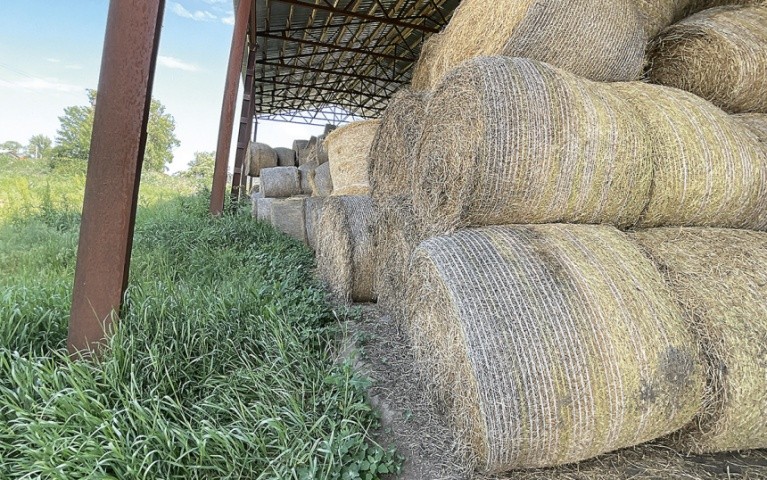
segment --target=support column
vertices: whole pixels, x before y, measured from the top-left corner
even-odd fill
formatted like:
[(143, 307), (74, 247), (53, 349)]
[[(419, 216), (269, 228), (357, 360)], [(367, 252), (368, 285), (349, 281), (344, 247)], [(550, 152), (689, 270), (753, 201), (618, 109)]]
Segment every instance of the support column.
[(224, 91), (213, 179), (209, 212), (215, 216), (221, 215), (223, 208), (228, 164), (237, 93), (237, 88), (241, 71), (246, 40), (246, 36), (249, 17), (251, 12), (252, 0), (240, 0), (235, 15), (235, 22), (229, 59), (226, 81)]
[(161, 0), (111, 0), (109, 8), (87, 173), (68, 337), (69, 353), (87, 355), (102, 345), (113, 321), (118, 314), (127, 285), (141, 169), (144, 154), (153, 80), (165, 1)]
[(256, 51), (256, 45), (252, 44), (248, 56), (244, 86), (240, 120), (239, 125), (231, 190), (231, 198), (233, 205), (238, 201), (241, 195), (241, 189), (248, 169), (243, 167), (251, 135), (253, 116), (255, 111), (254, 86)]

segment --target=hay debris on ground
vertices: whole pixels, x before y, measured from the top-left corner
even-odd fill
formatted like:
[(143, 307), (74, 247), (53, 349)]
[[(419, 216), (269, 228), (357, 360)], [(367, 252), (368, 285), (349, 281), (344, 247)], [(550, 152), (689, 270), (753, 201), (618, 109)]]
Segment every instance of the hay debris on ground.
[(331, 195), (333, 188), (332, 178), (330, 172), (330, 165), (326, 162), (314, 169), (309, 176), (309, 181), (312, 195), (314, 196), (323, 197)]
[(435, 223), (444, 231), (471, 225), (562, 222), (587, 223), (606, 223), (622, 226), (634, 225), (649, 199), (652, 176), (652, 162), (644, 123), (624, 97), (612, 94), (610, 84), (592, 82), (535, 60), (501, 57), (480, 57), (464, 63), (449, 74), (433, 94), (429, 102), (417, 160), (414, 164), (414, 208), (424, 224)]
[(278, 147), (274, 149), (278, 156), (278, 166), (288, 167), (293, 166), (297, 166), (296, 151), (290, 148)]
[(417, 161), (417, 148), (426, 118), (426, 106), (430, 95), (423, 92), (415, 92), (408, 89), (403, 89), (393, 96), (381, 118), (380, 124), (370, 149), (368, 172), (371, 194), (374, 200), (403, 195), (408, 196), (412, 195), (413, 167)]
[(707, 360), (707, 386), (704, 406), (697, 420), (677, 438), (683, 447), (698, 453), (767, 448), (767, 233), (732, 229), (688, 228), (660, 228), (637, 232), (632, 236), (659, 266), (700, 340)]
[(767, 20), (767, 4), (751, 6), (731, 6), (709, 9), (684, 19), (666, 29), (655, 39), (648, 51), (649, 79), (654, 83), (675, 87), (691, 92), (711, 102), (730, 113), (754, 112), (767, 113)]
[(260, 190), (265, 197), (274, 198), (285, 198), (301, 194), (300, 174), (297, 167), (274, 167), (261, 169), (261, 185)]
[(268, 145), (256, 142), (250, 145), (248, 156), (249, 164), (248, 169), (248, 175), (254, 177), (259, 177), (261, 169), (276, 167), (278, 164), (278, 157), (276, 152)]
[(622, 84), (613, 84), (612, 89), (620, 92), (632, 101), (648, 129), (653, 161), (653, 187), (649, 202), (638, 224), (643, 227), (668, 226), (713, 226), (762, 230), (767, 227), (767, 157), (756, 138), (747, 131), (741, 122), (704, 100), (692, 94), (673, 88), (635, 82)]
[(322, 214), (317, 231), (317, 263), (319, 276), (338, 300), (348, 303), (355, 302), (369, 302), (375, 300), (375, 294), (373, 289), (374, 273), (374, 254), (372, 236), (374, 214), (372, 202), (369, 196), (332, 196), (325, 199)]
[(648, 441), (684, 427), (700, 409), (704, 385), (700, 351), (659, 271), (622, 232), (606, 226), (552, 224), (471, 229), (424, 241), (413, 254), (408, 285), (406, 322), (416, 353), (436, 385), (435, 392), (445, 402), (459, 436), (472, 446), (479, 468), (492, 472), (555, 465), (583, 460), (608, 451)]
[(379, 125), (380, 120), (364, 120), (350, 123), (331, 132), (325, 140), (329, 161), (329, 166), (334, 188), (333, 195), (362, 195), (369, 194), (368, 164), (370, 148)]
[(305, 224), (305, 214), (304, 210), (306, 197), (295, 196), (290, 198), (275, 198), (271, 203), (271, 223), (274, 228), (286, 234), (303, 243), (307, 243)]
[(317, 234), (319, 225), (322, 215), (324, 205), (325, 197), (308, 197), (305, 201), (305, 224), (307, 240), (307, 243), (313, 251), (317, 249)]
[(417, 67), (414, 88), (418, 88), (429, 80), (428, 89), (433, 89), (446, 73), (464, 61), (480, 56), (502, 55), (510, 57), (524, 57), (542, 61), (584, 77), (599, 81), (625, 81), (638, 79), (642, 72), (646, 39), (642, 24), (631, 0), (613, 0), (609, 2), (586, 0), (573, 0), (566, 2), (535, 0), (523, 0), (512, 2), (502, 2), (491, 0), (463, 0), (437, 42), (429, 48)]

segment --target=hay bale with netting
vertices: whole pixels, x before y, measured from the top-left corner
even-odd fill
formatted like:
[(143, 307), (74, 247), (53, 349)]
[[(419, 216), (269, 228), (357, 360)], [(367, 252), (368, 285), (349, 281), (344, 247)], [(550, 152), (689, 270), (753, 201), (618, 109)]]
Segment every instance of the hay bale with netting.
[(355, 196), (369, 194), (370, 189), (368, 174), (368, 163), (370, 148), (379, 125), (380, 120), (364, 120), (350, 123), (335, 130), (329, 134), (325, 140), (329, 161), (329, 166), (334, 189), (332, 194), (337, 196), (348, 195)]
[(268, 145), (256, 142), (250, 144), (249, 155), (248, 157), (249, 163), (247, 170), (249, 176), (256, 177), (260, 176), (260, 171), (263, 169), (275, 167), (278, 165), (278, 161), (277, 152)]
[(303, 243), (307, 243), (305, 224), (305, 197), (299, 196), (295, 196), (290, 198), (275, 198), (271, 203), (271, 223), (274, 228), (286, 234)]
[(272, 168), (266, 168), (261, 171), (261, 185), (260, 190), (265, 197), (274, 198), (285, 198), (301, 194), (300, 174), (297, 167), (274, 167)]
[(278, 147), (274, 149), (278, 156), (278, 166), (288, 167), (297, 166), (296, 153), (293, 149), (289, 148), (282, 147)]
[(632, 0), (637, 9), (639, 17), (644, 27), (645, 32), (648, 39), (652, 39), (663, 29), (674, 22), (687, 7), (691, 0)]
[(428, 105), (417, 161), (413, 162), (414, 209), (424, 224), (436, 224), (438, 233), (470, 225), (565, 222), (582, 223), (606, 223), (622, 226), (634, 225), (648, 201), (652, 178), (652, 165), (645, 125), (624, 97), (612, 94), (610, 84), (596, 83), (534, 60), (502, 57), (480, 57), (464, 63), (450, 73), (433, 93)]
[[(425, 58), (417, 68), (415, 87), (429, 81), (428, 89), (433, 89), (446, 73), (461, 63), (474, 57), (498, 55), (529, 58), (548, 63), (576, 74), (596, 81), (625, 81), (638, 79), (642, 74), (646, 37), (635, 7), (631, 0), (614, 0), (610, 2), (596, 2), (592, 0), (574, 0), (567, 2), (556, 2), (541, 0), (522, 0), (514, 2), (502, 2), (490, 0), (463, 0), (432, 50), (427, 50), (430, 66)], [(421, 74), (426, 70), (430, 71), (428, 75)]]
[(658, 270), (626, 236), (610, 226), (549, 224), (530, 226), (498, 226), (465, 230), (423, 241), (412, 255), (407, 291), (407, 325), (418, 360), (446, 408), (460, 439), (470, 444), (479, 468), (492, 472), (550, 466), (579, 461), (601, 453), (645, 442), (684, 427), (699, 410), (704, 384), (700, 351)]
[(650, 46), (648, 53), (648, 74), (651, 82), (683, 89), (706, 99), (730, 113), (755, 112), (767, 113), (767, 20), (767, 4), (752, 6), (729, 6), (709, 9), (684, 19), (663, 31)]
[(436, 64), (445, 57), (438, 52), (443, 47), (443, 35), (439, 33), (435, 33), (430, 36), (422, 45), (418, 58), (413, 67), (411, 83), (411, 88), (415, 91), (429, 91), (440, 79), (435, 77), (442, 74), (438, 72), (447, 71), (446, 67)]
[(668, 226), (712, 226), (755, 229), (759, 230), (767, 228), (767, 158), (758, 141), (740, 122), (703, 99), (687, 92), (672, 88), (635, 82), (623, 84), (613, 84), (612, 88), (630, 99), (648, 127), (653, 159), (653, 188), (650, 200), (638, 224), (643, 227)]
[(686, 228), (661, 228), (638, 232), (632, 236), (659, 266), (700, 340), (708, 366), (704, 406), (696, 420), (675, 438), (684, 449), (698, 453), (767, 448), (767, 269), (767, 233), (732, 229)]
[(308, 197), (305, 201), (305, 225), (308, 244), (313, 251), (317, 249), (317, 233), (323, 210), (325, 197)]
[(259, 192), (261, 191), (253, 190), (250, 195), (251, 203), (251, 218), (257, 219), (259, 218), (258, 213), (258, 199), (264, 198), (263, 193)]
[(330, 165), (326, 162), (314, 169), (309, 176), (309, 180), (312, 196), (325, 197), (331, 195), (333, 188), (332, 178), (330, 172)]
[(372, 197), (376, 201), (382, 198), (412, 194), (413, 166), (417, 161), (417, 146), (425, 123), (426, 105), (430, 97), (428, 93), (412, 91), (408, 89), (404, 89), (394, 94), (381, 118), (379, 127), (371, 146), (369, 158), (368, 174)]
[(312, 193), (311, 184), (310, 182), (315, 170), (318, 165), (314, 162), (306, 163), (298, 167), (300, 179), (300, 194), (311, 195)]
[(733, 117), (755, 135), (759, 141), (763, 146), (767, 147), (767, 114), (754, 113), (752, 114), (743, 114), (733, 115)]
[(259, 197), (256, 199), (257, 209), (257, 220), (271, 224), (272, 203), (274, 199), (270, 198)]
[(375, 219), (373, 233), (375, 263), (374, 289), (378, 297), (377, 306), (400, 322), (404, 318), (405, 310), (405, 289), (409, 275), (408, 269), (410, 258), (412, 253), (423, 238), (419, 234), (419, 230), (413, 211), (410, 197), (403, 195), (383, 198), (380, 202), (375, 200)]
[(317, 269), (319, 276), (338, 300), (348, 303), (353, 302), (369, 302), (375, 300), (373, 287), (374, 265), (374, 253), (372, 237), (374, 214), (372, 202), (369, 196), (332, 196), (325, 199), (321, 218), (316, 231)]

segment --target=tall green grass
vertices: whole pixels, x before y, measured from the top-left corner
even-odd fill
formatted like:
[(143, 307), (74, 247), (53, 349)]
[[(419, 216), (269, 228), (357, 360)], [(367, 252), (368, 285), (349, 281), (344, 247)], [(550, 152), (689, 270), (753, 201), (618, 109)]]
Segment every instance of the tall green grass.
[(316, 479), (374, 479), (398, 467), (394, 454), (369, 441), (368, 432), (377, 419), (364, 399), (365, 379), (357, 376), (348, 364), (337, 360), (338, 320), (319, 285), (312, 279), (313, 257), (304, 247), (244, 215), (212, 219), (206, 214), (206, 196), (177, 196), (141, 209), (137, 223), (130, 283), (120, 321), (103, 356), (96, 362), (70, 361), (64, 349), (77, 237), (77, 215), (60, 206), (43, 205), (22, 217), (0, 224), (0, 450), (0, 478), (101, 479)]

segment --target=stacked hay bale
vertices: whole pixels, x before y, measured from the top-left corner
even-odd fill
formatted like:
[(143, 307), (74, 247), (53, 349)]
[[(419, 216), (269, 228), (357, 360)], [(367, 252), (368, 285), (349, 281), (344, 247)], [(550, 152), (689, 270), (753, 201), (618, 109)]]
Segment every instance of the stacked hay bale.
[(372, 202), (369, 196), (345, 196), (329, 196), (325, 201), (317, 228), (318, 232), (316, 238), (318, 274), (338, 300), (345, 302), (370, 302), (376, 298), (373, 288), (374, 265), (372, 231), (372, 224), (374, 218)]
[(418, 358), (424, 363), (463, 438), (468, 439), (483, 471), (499, 472), (515, 468), (550, 466), (581, 460), (603, 452), (653, 439), (684, 426), (698, 411), (704, 384), (698, 348), (658, 271), (624, 235), (612, 227), (578, 225), (494, 226), (460, 231), (452, 235), (435, 237), (423, 242), (414, 253), (408, 285), (407, 323)]
[(660, 266), (704, 348), (708, 375), (705, 397), (705, 406), (699, 413), (697, 419), (675, 438), (685, 450), (702, 453), (759, 448), (767, 448), (767, 329), (767, 233), (729, 229), (687, 228), (661, 228), (638, 232), (632, 236)]
[(378, 128), (379, 120), (367, 120), (350, 123), (331, 132), (325, 140), (327, 150), (329, 167), (333, 183), (333, 195), (368, 195), (370, 189), (368, 175), (368, 156), (373, 139)]
[(751, 112), (767, 113), (767, 10), (767, 4), (748, 6), (729, 6), (709, 9), (688, 17), (664, 30), (654, 41), (648, 51), (649, 79), (654, 83), (676, 87), (693, 93), (732, 113)]
[(252, 142), (249, 147), (246, 157), (248, 175), (252, 177), (259, 177), (262, 169), (276, 167), (279, 161), (276, 151), (266, 144), (256, 142)]
[(732, 116), (754, 134), (763, 146), (767, 147), (767, 114), (741, 114)]
[(555, 2), (536, 0), (501, 2), (490, 0), (463, 0), (437, 42), (429, 44), (426, 54), (421, 56), (414, 71), (413, 88), (433, 88), (448, 71), (468, 59), (479, 56), (499, 55), (528, 57), (549, 63), (585, 77), (602, 81), (624, 81), (637, 79), (642, 73), (646, 36), (635, 6), (631, 0), (616, 0), (609, 2), (599, 2), (591, 0), (577, 0), (566, 2)]
[(286, 167), (290, 167), (297, 166), (297, 158), (295, 150), (291, 148), (279, 147), (274, 149), (277, 154), (278, 158), (278, 166)]
[(643, 23), (648, 39), (652, 39), (658, 35), (664, 28), (697, 12), (714, 7), (725, 5), (749, 5), (762, 3), (764, 0), (632, 0), (635, 6)]
[(305, 221), (305, 197), (302, 193), (301, 184), (301, 173), (297, 167), (292, 166), (264, 168), (260, 172), (260, 190), (255, 196), (254, 212), (257, 219), (269, 223), (277, 229), (304, 243), (308, 243)]

